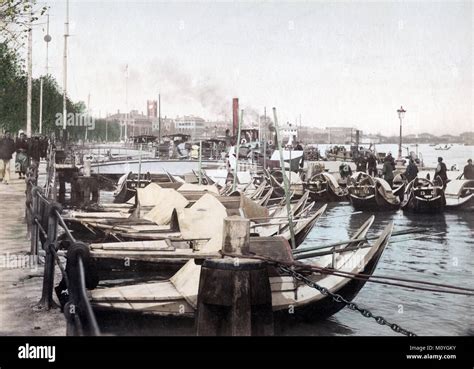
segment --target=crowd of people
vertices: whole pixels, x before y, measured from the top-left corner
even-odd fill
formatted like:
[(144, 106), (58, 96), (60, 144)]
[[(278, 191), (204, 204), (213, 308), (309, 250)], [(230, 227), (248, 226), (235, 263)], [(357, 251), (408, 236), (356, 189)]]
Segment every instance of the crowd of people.
[(20, 131), (15, 139), (12, 136), (11, 132), (7, 131), (0, 136), (0, 180), (3, 184), (8, 185), (11, 179), (11, 165), (10, 163), (15, 153), (15, 171), (19, 176), (20, 179), (25, 178), (29, 167), (32, 166), (38, 167), (40, 159), (47, 157), (48, 139), (44, 136), (34, 136), (28, 139), (24, 132)]
[[(392, 188), (395, 175), (396, 163), (390, 151), (385, 157), (383, 161), (383, 165), (381, 173), (378, 173), (376, 156), (372, 153), (356, 158), (355, 161), (357, 171), (367, 173), (371, 176), (381, 176)], [(436, 160), (438, 161), (436, 169), (435, 168), (434, 178), (440, 178), (445, 189), (448, 180), (448, 169), (441, 156)], [(417, 178), (419, 170), (416, 162), (414, 158), (410, 158), (403, 174), (408, 183)], [(472, 163), (472, 159), (468, 159), (467, 164), (464, 168), (463, 173), (463, 179), (474, 180), (474, 166)], [(343, 162), (338, 169), (342, 179), (352, 175), (352, 170), (347, 163)]]

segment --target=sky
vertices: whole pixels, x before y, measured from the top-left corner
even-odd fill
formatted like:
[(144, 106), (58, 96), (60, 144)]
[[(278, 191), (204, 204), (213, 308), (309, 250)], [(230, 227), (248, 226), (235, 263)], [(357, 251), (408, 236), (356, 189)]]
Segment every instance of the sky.
[[(68, 74), (68, 92), (72, 99), (87, 101), (90, 93), (90, 108), (96, 116), (134, 109), (146, 112), (146, 101), (161, 96), (162, 116), (197, 115), (209, 120), (231, 118), (231, 98), (238, 97), (246, 118), (251, 119), (276, 106), (279, 123), (300, 121), (303, 125), (319, 127), (352, 126), (369, 133), (398, 134), (399, 122), (396, 110), (402, 105), (407, 112), (403, 122), (405, 134), (428, 132), (439, 134), (455, 134), (474, 129), (473, 106), (473, 26), (474, 12), (472, 2), (387, 1), (355, 2), (313, 1), (180, 2), (138, 1), (71, 1)], [(50, 8), (49, 71), (62, 84), (63, 41), (66, 1), (46, 1)], [(45, 18), (41, 18), (33, 30), (33, 73), (36, 78), (45, 72), (46, 44), (43, 40), (46, 31)], [(125, 70), (128, 64), (128, 84)]]

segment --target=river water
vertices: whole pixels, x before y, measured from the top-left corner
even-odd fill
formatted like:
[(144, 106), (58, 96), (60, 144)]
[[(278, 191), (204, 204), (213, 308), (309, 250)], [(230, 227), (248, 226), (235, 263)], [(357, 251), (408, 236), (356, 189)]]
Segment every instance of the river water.
[[(393, 236), (392, 241), (401, 240), (389, 244), (384, 252), (374, 273), (380, 276), (395, 276), (474, 288), (474, 214), (465, 212), (450, 212), (434, 215), (412, 215), (397, 211), (375, 213), (375, 221), (368, 235), (378, 235), (389, 222), (394, 222), (394, 231), (415, 227), (426, 229), (430, 235), (438, 232), (437, 236), (421, 239), (416, 235)], [(361, 306), (368, 309), (375, 315), (381, 315), (387, 320), (419, 335), (474, 335), (473, 309), (474, 301), (472, 297), (414, 290), (410, 289), (371, 283), (367, 283), (353, 301)], [(379, 325), (372, 319), (365, 318), (357, 312), (344, 309), (326, 320), (308, 323), (298, 322), (279, 323), (276, 327), (276, 335), (346, 335), (350, 336), (371, 335), (398, 335), (386, 326)], [(308, 237), (303, 247), (348, 239), (372, 213), (368, 212), (355, 214), (349, 202), (329, 204), (326, 214), (317, 224)], [(102, 317), (102, 330), (115, 334), (148, 335), (194, 335), (194, 326), (191, 320), (159, 319), (137, 316), (132, 323), (127, 317), (108, 315)], [(442, 156), (449, 167), (455, 163), (461, 170), (468, 158), (473, 156), (474, 147), (457, 145), (446, 151), (438, 151), (427, 145), (420, 145), (418, 149), (423, 155), (425, 166), (435, 167), (438, 156)], [(377, 145), (378, 151), (397, 153), (397, 145)]]
[[(382, 276), (395, 276), (474, 288), (474, 214), (466, 212), (448, 212), (436, 215), (424, 214), (411, 215), (400, 210), (395, 212), (377, 212), (370, 234), (378, 235), (389, 222), (394, 222), (394, 231), (414, 227), (426, 229), (430, 234), (445, 232), (444, 234), (422, 239), (417, 235), (396, 236), (391, 239), (398, 242), (389, 243), (380, 260), (374, 274)], [(377, 314), (419, 335), (474, 335), (474, 297), (421, 291), (372, 283), (367, 283), (353, 301)], [(388, 335), (397, 334), (385, 326), (380, 326), (372, 319), (364, 318), (357, 312), (344, 309), (327, 320), (323, 322), (293, 324), (282, 327), (280, 334), (287, 335)], [(328, 205), (327, 218), (323, 217), (310, 234), (304, 246), (321, 243), (328, 243), (347, 239), (372, 213), (352, 214), (353, 210), (349, 203), (337, 203)], [(474, 157), (474, 146), (454, 145), (450, 150), (440, 151), (428, 145), (421, 145), (417, 148), (422, 154), (425, 166), (435, 167), (438, 156), (442, 156), (449, 169), (455, 163), (461, 172), (468, 158)], [(377, 151), (390, 152), (396, 156), (398, 149), (397, 145), (377, 145)], [(416, 147), (409, 147), (410, 151), (415, 151)], [(339, 216), (330, 220), (329, 216)]]

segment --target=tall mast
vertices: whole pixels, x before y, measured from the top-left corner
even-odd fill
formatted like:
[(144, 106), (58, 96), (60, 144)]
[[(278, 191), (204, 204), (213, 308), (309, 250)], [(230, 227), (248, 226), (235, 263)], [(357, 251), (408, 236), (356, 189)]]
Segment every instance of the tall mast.
[[(87, 109), (87, 119), (90, 119), (90, 93), (88, 94)], [(88, 135), (88, 125), (86, 125), (85, 128), (85, 141), (87, 141)]]
[(63, 138), (65, 138), (65, 134), (67, 119), (67, 61), (68, 51), (67, 51), (69, 32), (69, 0), (66, 0), (66, 19), (65, 26), (64, 43), (63, 66)]
[(125, 142), (127, 142), (128, 134), (128, 120), (129, 116), (128, 107), (128, 64), (126, 65), (125, 74), (125, 98), (126, 108), (125, 117), (125, 121), (124, 138)]
[[(46, 44), (46, 57), (45, 72), (45, 76), (48, 76), (49, 72), (49, 42), (51, 41), (51, 37), (49, 34), (49, 12), (47, 15), (47, 24), (46, 35), (44, 36), (44, 40)], [(44, 75), (40, 80), (40, 97), (39, 118), (39, 133), (42, 134), (43, 118), (43, 91)]]
[(158, 99), (158, 113), (159, 117), (158, 134), (158, 141), (160, 144), (161, 140), (161, 95), (159, 92)]
[(28, 46), (27, 65), (28, 63), (27, 70), (27, 120), (26, 133), (29, 138), (31, 135), (31, 115), (32, 93), (32, 39), (33, 35), (32, 28), (33, 11), (32, 6), (34, 5), (30, 2), (31, 9), (30, 10), (29, 18), (28, 39)]

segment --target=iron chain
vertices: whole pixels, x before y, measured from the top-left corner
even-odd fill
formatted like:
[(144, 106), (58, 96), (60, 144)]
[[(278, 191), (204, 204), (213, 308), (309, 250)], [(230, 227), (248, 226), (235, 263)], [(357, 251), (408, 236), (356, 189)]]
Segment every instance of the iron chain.
[(367, 318), (373, 318), (377, 323), (381, 325), (385, 325), (389, 327), (395, 332), (400, 333), (407, 336), (416, 336), (416, 334), (403, 328), (398, 325), (394, 323), (389, 323), (386, 319), (381, 316), (374, 316), (369, 310), (359, 307), (356, 303), (346, 300), (343, 296), (331, 292), (326, 288), (319, 285), (313, 281), (301, 274), (296, 271), (292, 268), (281, 264), (277, 266), (279, 266), (280, 270), (289, 274), (297, 280), (303, 282), (310, 287), (314, 288), (320, 292), (324, 295), (330, 297), (335, 301), (340, 303), (344, 303), (346, 307), (353, 311), (357, 311)]

